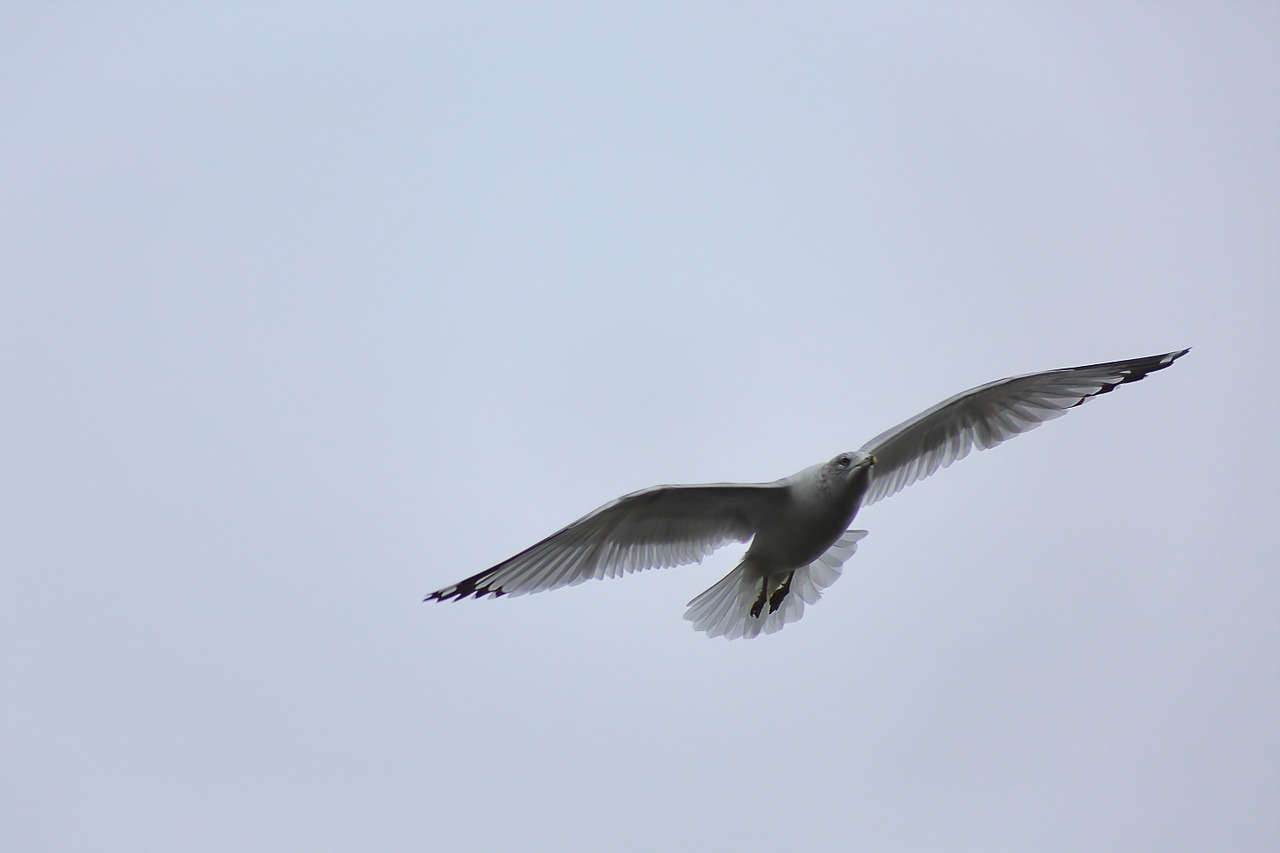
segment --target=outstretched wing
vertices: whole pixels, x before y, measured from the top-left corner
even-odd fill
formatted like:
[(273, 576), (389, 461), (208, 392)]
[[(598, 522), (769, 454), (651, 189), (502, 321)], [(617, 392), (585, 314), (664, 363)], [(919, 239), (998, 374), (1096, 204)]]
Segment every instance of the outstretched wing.
[(629, 494), (605, 505), (517, 555), (485, 571), (430, 594), (425, 600), (441, 601), (484, 596), (518, 595), (576, 584), (591, 578), (615, 577), (629, 572), (695, 563), (727, 543), (750, 541), (762, 515), (777, 511), (785, 497), (785, 486), (778, 484), (662, 485)]
[(958, 394), (879, 435), (860, 449), (875, 456), (870, 487), (861, 505), (866, 506), (891, 495), (966, 456), (974, 445), (982, 451), (1057, 417), (1092, 398), (1169, 366), (1189, 349), (1162, 355), (1056, 370), (995, 381)]

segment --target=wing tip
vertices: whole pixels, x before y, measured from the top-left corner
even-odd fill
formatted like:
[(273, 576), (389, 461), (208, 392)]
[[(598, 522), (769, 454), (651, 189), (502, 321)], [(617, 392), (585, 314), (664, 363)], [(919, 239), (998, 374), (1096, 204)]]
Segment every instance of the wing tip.
[(1191, 346), (1180, 350), (1142, 358), (1096, 366), (1099, 367), (1114, 367), (1121, 374), (1119, 379), (1104, 385), (1096, 391), (1083, 397), (1067, 408), (1075, 408), (1101, 395), (1112, 392), (1117, 387), (1142, 380), (1152, 373), (1165, 369), (1190, 352)]
[(1169, 352), (1159, 356), (1151, 357), (1158, 360), (1157, 365), (1153, 370), (1161, 369), (1168, 366), (1191, 351), (1192, 347), (1187, 347), (1180, 350)]
[(422, 602), (431, 602), (460, 601), (470, 597), (478, 599), (488, 596), (498, 598), (508, 594), (501, 586), (489, 586), (484, 583), (489, 573), (485, 573), (428, 594)]
[(1184, 349), (1142, 359), (1135, 359), (1130, 365), (1124, 376), (1116, 385), (1124, 384), (1141, 380), (1151, 373), (1164, 369), (1173, 364), (1178, 359), (1189, 353), (1191, 348), (1189, 347)]

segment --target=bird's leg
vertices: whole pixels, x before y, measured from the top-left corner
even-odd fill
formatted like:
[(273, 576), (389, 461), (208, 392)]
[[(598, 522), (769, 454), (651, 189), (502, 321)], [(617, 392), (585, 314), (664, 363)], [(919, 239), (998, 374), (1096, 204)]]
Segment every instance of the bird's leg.
[(769, 612), (773, 613), (779, 608), (789, 593), (791, 583), (794, 576), (794, 571), (787, 573), (785, 580), (779, 587), (769, 598)]
[(752, 617), (756, 618), (760, 617), (766, 602), (769, 578), (767, 575), (761, 579), (761, 586), (759, 594), (752, 605), (749, 612)]

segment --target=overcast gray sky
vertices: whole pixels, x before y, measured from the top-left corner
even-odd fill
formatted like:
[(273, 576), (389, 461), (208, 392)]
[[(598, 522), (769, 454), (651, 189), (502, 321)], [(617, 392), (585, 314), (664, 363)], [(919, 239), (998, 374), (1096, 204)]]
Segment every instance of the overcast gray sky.
[[(1246, 851), (1280, 848), (1280, 582), (1275, 551), (1280, 473), (1280, 5), (1215, 3), (357, 4), (6, 4), (0, 15), (0, 240), (0, 507), (1, 847), (16, 851), (779, 851)], [(996, 450), (972, 457), (858, 516), (870, 534), (826, 598), (783, 633), (749, 642), (708, 641), (681, 619), (685, 603), (733, 566), (739, 547), (702, 564), (517, 599), (428, 606), (423, 594), (494, 564), (616, 495), (656, 483), (771, 480), (850, 448), (950, 394), (1005, 375), (1161, 352), (1195, 346), (1180, 363)]]

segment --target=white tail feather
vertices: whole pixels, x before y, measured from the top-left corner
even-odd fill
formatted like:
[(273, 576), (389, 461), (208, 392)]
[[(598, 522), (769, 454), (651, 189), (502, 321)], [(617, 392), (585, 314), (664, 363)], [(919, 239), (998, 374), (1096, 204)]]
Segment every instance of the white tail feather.
[[(705, 632), (709, 637), (748, 638), (776, 632), (784, 626), (801, 618), (806, 604), (815, 604), (821, 596), (822, 591), (831, 586), (840, 576), (843, 564), (856, 552), (858, 542), (868, 534), (863, 530), (845, 531), (818, 560), (794, 572), (789, 591), (775, 611), (770, 612), (767, 604), (761, 609), (759, 617), (751, 614), (752, 606), (759, 600), (762, 578), (748, 574), (742, 563), (718, 582), (690, 602), (684, 618), (692, 622), (695, 630)], [(784, 575), (770, 580), (770, 589), (775, 590), (785, 579)]]

